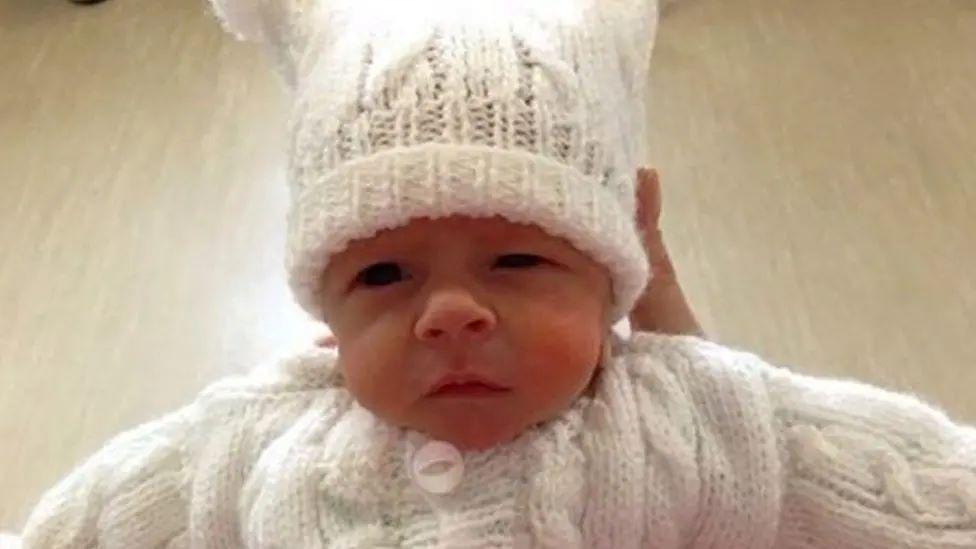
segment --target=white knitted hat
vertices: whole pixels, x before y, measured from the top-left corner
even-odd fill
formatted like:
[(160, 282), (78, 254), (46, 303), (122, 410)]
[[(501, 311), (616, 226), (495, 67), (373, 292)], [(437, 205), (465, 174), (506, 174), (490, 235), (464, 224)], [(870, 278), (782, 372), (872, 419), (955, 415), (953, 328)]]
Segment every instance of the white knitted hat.
[(290, 125), (289, 174), (293, 202), (288, 216), (288, 279), (299, 303), (311, 314), (326, 321), (319, 294), (322, 275), (331, 255), (343, 250), (351, 240), (369, 237), (381, 230), (400, 226), (417, 217), (437, 218), (457, 214), (477, 217), (500, 215), (514, 222), (535, 224), (554, 236), (562, 237), (607, 267), (613, 278), (613, 322), (627, 316), (649, 279), (649, 265), (635, 225), (635, 178), (646, 147), (645, 96), (650, 57), (658, 22), (658, 0), (211, 0), (225, 27), (240, 38), (266, 43), (295, 98)]

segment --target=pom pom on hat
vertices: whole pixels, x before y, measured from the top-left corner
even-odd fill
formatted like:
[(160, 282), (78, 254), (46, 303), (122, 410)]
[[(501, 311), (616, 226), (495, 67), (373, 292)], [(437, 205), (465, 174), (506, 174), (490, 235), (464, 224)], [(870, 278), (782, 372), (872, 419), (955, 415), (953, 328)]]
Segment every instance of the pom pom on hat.
[(212, 0), (212, 5), (225, 30), (234, 35), (239, 39), (256, 42), (263, 42), (267, 39), (265, 33), (266, 21), (265, 16), (267, 0)]
[(325, 11), (321, 8), (331, 3), (320, 0), (210, 0), (213, 9), (225, 30), (240, 40), (262, 44), (275, 62), (277, 72), (282, 76), (289, 87), (295, 87), (298, 68), (297, 61), (307, 48), (310, 33), (317, 27), (324, 28), (323, 23), (315, 21), (316, 14)]

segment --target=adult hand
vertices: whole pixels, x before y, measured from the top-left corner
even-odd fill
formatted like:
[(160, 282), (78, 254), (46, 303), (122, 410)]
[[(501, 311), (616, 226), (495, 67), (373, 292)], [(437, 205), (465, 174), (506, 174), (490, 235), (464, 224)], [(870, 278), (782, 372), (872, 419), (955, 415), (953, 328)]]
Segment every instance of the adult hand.
[(659, 224), (662, 203), (659, 177), (656, 170), (642, 167), (638, 170), (636, 191), (637, 201), (636, 223), (650, 262), (652, 278), (644, 292), (638, 300), (628, 317), (633, 331), (647, 331), (678, 335), (694, 335), (704, 337), (704, 332), (695, 317), (684, 295), (665, 245)]

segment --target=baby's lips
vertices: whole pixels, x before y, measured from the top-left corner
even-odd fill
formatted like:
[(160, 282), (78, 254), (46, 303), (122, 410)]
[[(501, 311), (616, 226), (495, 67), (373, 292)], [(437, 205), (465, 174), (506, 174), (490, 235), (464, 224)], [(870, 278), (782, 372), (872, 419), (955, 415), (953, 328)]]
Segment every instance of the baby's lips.
[(432, 396), (439, 393), (448, 388), (458, 388), (468, 386), (481, 386), (489, 390), (500, 392), (507, 391), (511, 389), (485, 377), (471, 373), (451, 373), (443, 376), (432, 385), (426, 396)]

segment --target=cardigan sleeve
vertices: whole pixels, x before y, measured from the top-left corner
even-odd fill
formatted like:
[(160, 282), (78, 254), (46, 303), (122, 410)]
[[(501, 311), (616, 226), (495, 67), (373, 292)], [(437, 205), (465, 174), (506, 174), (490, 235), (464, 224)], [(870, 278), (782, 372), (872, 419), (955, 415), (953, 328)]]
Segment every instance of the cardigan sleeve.
[[(212, 536), (230, 544), (221, 528), (229, 528), (237, 508), (236, 496), (256, 447), (263, 447), (302, 412), (318, 389), (341, 384), (341, 374), (334, 366), (336, 355), (333, 351), (315, 348), (260, 365), (245, 376), (231, 376), (216, 380), (199, 393), (193, 402), (160, 418), (123, 433), (114, 438), (44, 494), (28, 518), (22, 537), (22, 549), (166, 548), (182, 549), (202, 543), (194, 536)], [(234, 452), (222, 445), (229, 441), (236, 443)], [(202, 515), (195, 514), (194, 504), (202, 506)], [(223, 470), (239, 466), (235, 474)]]
[(853, 381), (814, 378), (767, 365), (756, 358), (757, 368), (764, 373), (774, 413), (774, 425), (783, 462), (783, 499), (776, 548), (883, 549), (976, 549), (976, 429), (951, 422), (941, 411), (909, 395), (896, 393)]
[(111, 547), (182, 547), (180, 537), (187, 527), (187, 491), (189, 487), (184, 448), (185, 437), (196, 413), (196, 405), (189, 405), (156, 420), (119, 434), (45, 493), (30, 514), (22, 535), (22, 549), (53, 549)]

